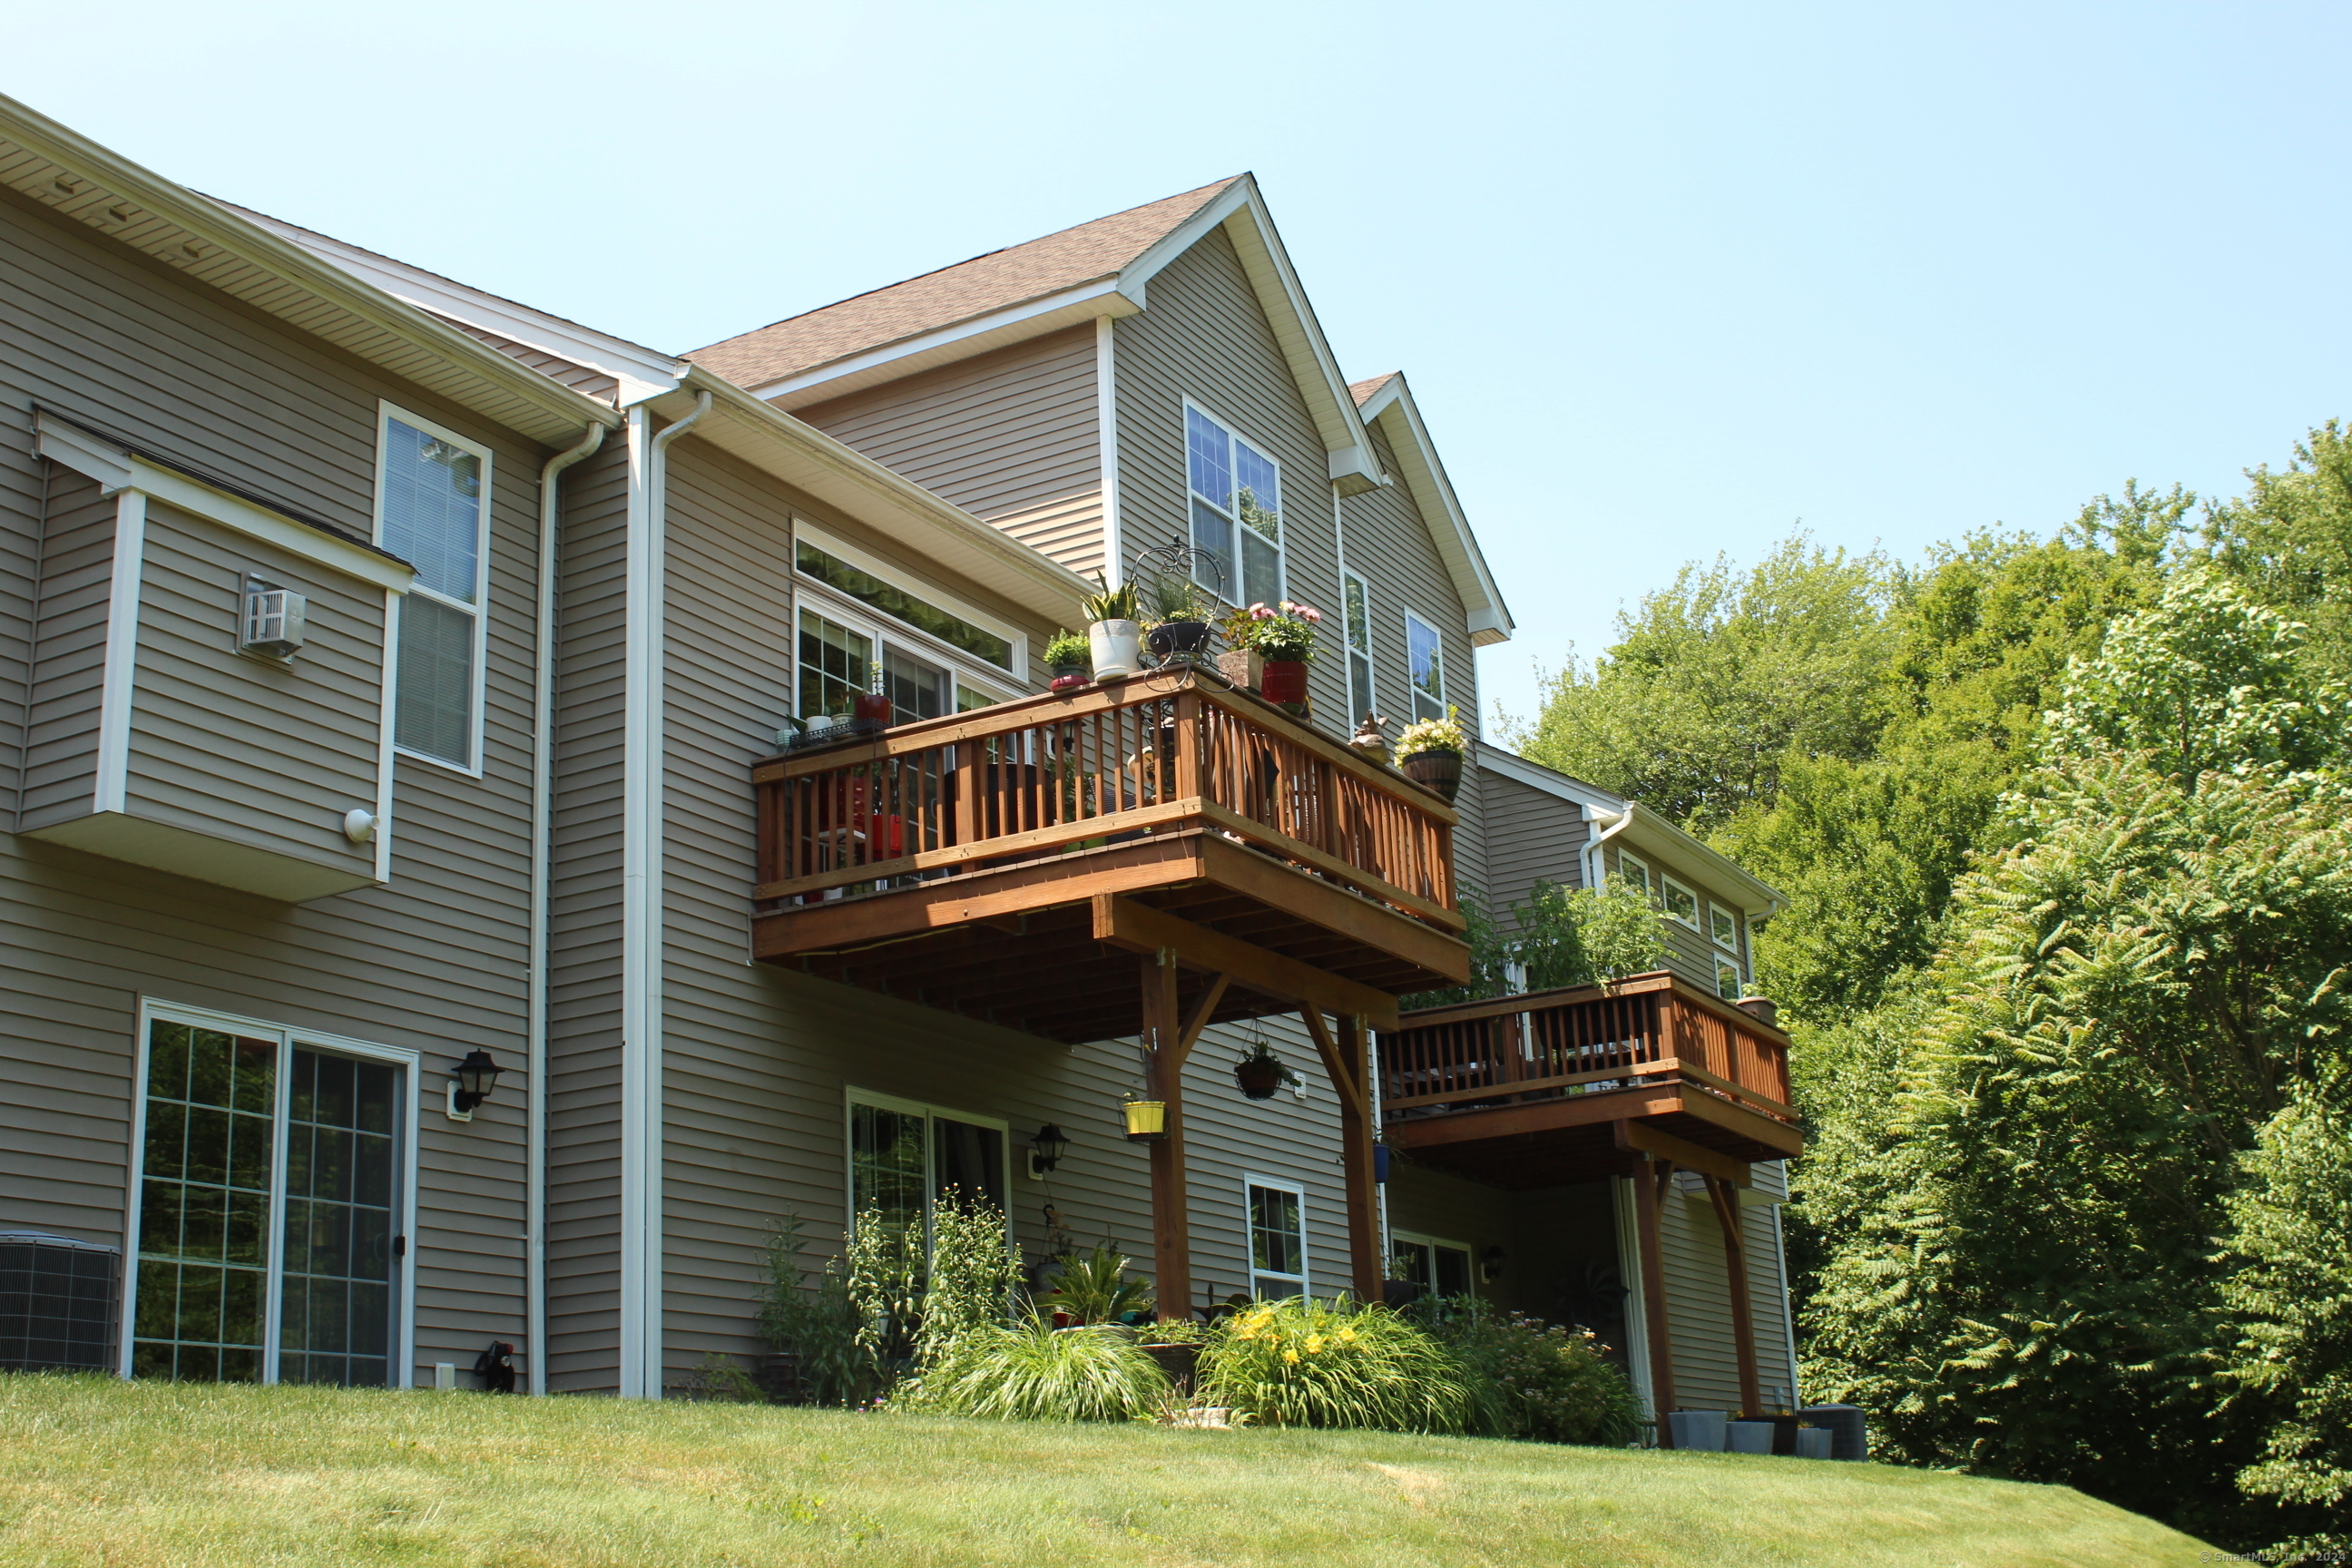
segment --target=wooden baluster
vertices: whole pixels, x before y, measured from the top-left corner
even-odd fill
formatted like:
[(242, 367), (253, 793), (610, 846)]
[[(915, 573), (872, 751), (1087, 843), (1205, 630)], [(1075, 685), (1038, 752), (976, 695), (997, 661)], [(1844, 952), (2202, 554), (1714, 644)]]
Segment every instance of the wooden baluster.
[(1175, 704), (1175, 745), (1174, 797), (1187, 800), (1203, 794), (1203, 764), (1201, 713), (1202, 702), (1197, 692), (1188, 689), (1178, 695)]

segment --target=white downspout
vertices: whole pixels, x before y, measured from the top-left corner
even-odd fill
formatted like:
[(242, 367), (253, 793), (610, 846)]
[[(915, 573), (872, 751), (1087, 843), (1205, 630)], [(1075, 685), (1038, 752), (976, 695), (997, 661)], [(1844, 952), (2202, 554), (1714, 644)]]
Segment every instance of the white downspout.
[[(619, 1391), (624, 1397), (661, 1398), (662, 1328), (662, 901), (664, 732), (664, 604), (667, 447), (709, 412), (712, 395), (698, 393), (696, 408), (646, 441), (627, 548), (627, 611), (625, 634), (623, 931), (622, 1205)], [(650, 413), (641, 405), (632, 410), (632, 447), (644, 440)]]
[(606, 427), (592, 423), (579, 444), (548, 460), (541, 470), (533, 738), (532, 823), (529, 952), (526, 1213), (526, 1364), (529, 1393), (544, 1394), (547, 1387), (545, 1217), (546, 1134), (550, 1091), (547, 1081), (548, 1036), (550, 870), (551, 837), (551, 728), (555, 657), (556, 564), (560, 507), (559, 477), (564, 470), (599, 450)]
[[(1628, 802), (1624, 809), (1603, 831), (1593, 837), (1585, 848), (1585, 887), (1597, 890), (1606, 880), (1605, 864), (1601, 857), (1602, 845), (1633, 824), (1634, 814), (1633, 803)], [(1601, 815), (1586, 807), (1591, 820), (1601, 820)]]

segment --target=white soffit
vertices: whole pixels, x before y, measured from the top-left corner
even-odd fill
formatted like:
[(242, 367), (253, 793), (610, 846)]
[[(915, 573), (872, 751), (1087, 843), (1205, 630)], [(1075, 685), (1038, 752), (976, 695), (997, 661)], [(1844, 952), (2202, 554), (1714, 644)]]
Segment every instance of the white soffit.
[(861, 453), (709, 372), (690, 364), (679, 390), (650, 405), (664, 418), (678, 418), (692, 406), (691, 395), (707, 390), (713, 395), (713, 416), (697, 426), (692, 434), (899, 542), (941, 570), (943, 590), (962, 582), (984, 588), (1051, 626), (1076, 625), (1081, 597), (1096, 589), (1091, 582)]
[(410, 383), (543, 444), (569, 446), (587, 423), (618, 424), (615, 411), (569, 389), (235, 214), (104, 149), (14, 100), (0, 94), (0, 182), (36, 202)]
[(1401, 373), (1391, 375), (1361, 406), (1359, 414), (1367, 426), (1382, 421), (1406, 485), (1429, 530), (1462, 603), (1474, 646), (1493, 646), (1508, 640), (1516, 627), (1411, 395), (1405, 375)]

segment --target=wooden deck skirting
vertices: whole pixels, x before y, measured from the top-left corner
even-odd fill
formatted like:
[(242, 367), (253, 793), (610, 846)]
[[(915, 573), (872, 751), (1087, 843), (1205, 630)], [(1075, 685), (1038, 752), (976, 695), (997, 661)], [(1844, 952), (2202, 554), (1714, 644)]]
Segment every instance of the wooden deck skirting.
[(1047, 855), (1171, 829), (1206, 827), (1255, 846), (1286, 862), (1291, 871), (1346, 888), (1451, 937), (1465, 929), (1453, 877), (1451, 839), (1459, 816), (1442, 799), (1260, 701), (1185, 673), (1156, 674), (895, 727), (864, 742), (771, 759), (753, 767), (760, 840), (754, 899), (765, 912), (787, 910), (838, 889), (919, 878), (926, 884), (983, 873), (1018, 857)]

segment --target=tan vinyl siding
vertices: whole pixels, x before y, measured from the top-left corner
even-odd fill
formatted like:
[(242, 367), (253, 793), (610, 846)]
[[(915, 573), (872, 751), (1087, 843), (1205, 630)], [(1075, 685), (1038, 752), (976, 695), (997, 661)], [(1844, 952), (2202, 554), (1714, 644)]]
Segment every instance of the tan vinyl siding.
[(34, 605), (30, 673), (16, 830), (22, 832), (86, 814), (92, 810), (118, 501), (101, 495), (97, 481), (50, 465), (46, 495), (46, 529), (35, 512), (24, 561), (39, 574), (21, 580)]
[[(1009, 1122), (1013, 1156), (1012, 1219), (1025, 1258), (1042, 1260), (1049, 1245), (1044, 1206), (1052, 1203), (1081, 1248), (1108, 1238), (1150, 1273), (1147, 1152), (1120, 1135), (1118, 1100), (1139, 1074), (1131, 1041), (1069, 1047), (747, 960), (748, 895), (756, 842), (748, 766), (763, 753), (789, 700), (790, 574), (782, 516), (814, 507), (688, 438), (672, 450), (667, 605), (665, 1102), (666, 1356), (673, 1382), (706, 1352), (754, 1353), (753, 1301), (763, 1238), (785, 1211), (806, 1219), (814, 1258), (835, 1245), (845, 1216), (845, 1094), (851, 1087)], [(1313, 1289), (1328, 1294), (1348, 1284), (1344, 1215), (1339, 1184), (1336, 1102), (1297, 1020), (1268, 1019), (1265, 1034), (1312, 1084), (1307, 1100), (1244, 1101), (1229, 1072), (1246, 1031), (1223, 1026), (1205, 1035), (1186, 1071), (1196, 1300), (1247, 1287), (1242, 1177), (1252, 1173), (1305, 1185)], [(1068, 1133), (1071, 1152), (1048, 1182), (1025, 1179), (1026, 1141), (1047, 1121)]]
[[(1676, 1403), (1684, 1407), (1735, 1409), (1740, 1405), (1736, 1342), (1733, 1338), (1728, 1280), (1720, 1225), (1706, 1194), (1670, 1187), (1662, 1206), (1661, 1231), (1664, 1258)], [(1791, 1404), (1796, 1374), (1789, 1361), (1785, 1304), (1780, 1289), (1779, 1258), (1769, 1205), (1744, 1205), (1740, 1212), (1760, 1395), (1769, 1405)]]
[[(122, 1240), (137, 1002), (143, 995), (421, 1051), (426, 1112), (419, 1130), (418, 1224), (414, 1237), (417, 1363), (468, 1362), (491, 1337), (522, 1341), (521, 1256), (530, 617), (539, 451), (159, 267), (7, 197), (0, 205), (0, 754), (16, 755), (39, 497), (27, 405), (37, 400), (362, 536), (371, 522), (378, 398), (386, 396), (495, 449), (486, 781), (408, 760), (396, 767), (394, 884), (292, 907), (14, 837), (0, 838), (0, 981), (14, 1026), (0, 1068), (0, 1220), (113, 1244)], [(471, 1125), (452, 1124), (430, 1108), (449, 1063), (480, 1045), (509, 1070)], [(95, 569), (64, 550), (58, 571)], [(50, 522), (77, 527), (70, 500)]]
[(798, 416), (1076, 572), (1091, 574), (1102, 566), (1102, 487), (1095, 327), (1088, 323), (795, 411)]
[(618, 1380), (622, 829), (627, 459), (625, 443), (615, 439), (566, 475), (558, 604), (559, 643), (550, 929), (550, 1100), (547, 1190), (550, 1387), (614, 1388)]
[(1583, 884), (1583, 855), (1591, 831), (1581, 806), (1487, 769), (1479, 769), (1488, 874), (1486, 893), (1497, 916), (1528, 899), (1538, 882), (1549, 882), (1574, 889)]
[[(372, 877), (374, 848), (352, 844), (341, 829), (346, 811), (376, 809), (381, 745), (384, 593), (158, 503), (149, 504), (145, 528), (126, 808), (145, 819)], [(286, 664), (234, 651), (247, 571), (308, 595), (308, 644)]]

